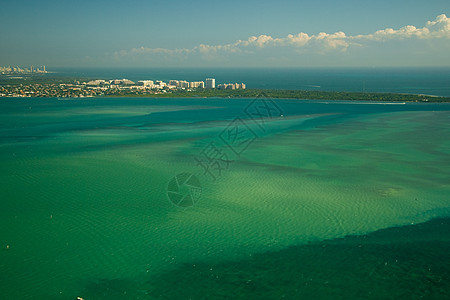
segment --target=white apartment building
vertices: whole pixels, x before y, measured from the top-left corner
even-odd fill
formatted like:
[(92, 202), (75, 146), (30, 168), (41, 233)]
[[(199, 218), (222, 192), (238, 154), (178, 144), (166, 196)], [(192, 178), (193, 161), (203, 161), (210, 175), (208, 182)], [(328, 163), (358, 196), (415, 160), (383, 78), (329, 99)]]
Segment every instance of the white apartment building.
[(213, 78), (207, 78), (206, 81), (206, 88), (210, 89), (214, 89), (215, 87), (215, 79)]

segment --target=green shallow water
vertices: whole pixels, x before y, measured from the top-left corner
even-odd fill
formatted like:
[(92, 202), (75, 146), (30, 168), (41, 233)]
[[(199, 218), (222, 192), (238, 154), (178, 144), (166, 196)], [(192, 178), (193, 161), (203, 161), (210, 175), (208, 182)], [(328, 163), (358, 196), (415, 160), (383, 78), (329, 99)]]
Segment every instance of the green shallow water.
[[(367, 246), (355, 253), (346, 241), (361, 240), (356, 237), (339, 239), (349, 235), (362, 236), (381, 229), (421, 223), (435, 217), (448, 216), (450, 183), (450, 105), (376, 105), (345, 103), (333, 104), (279, 100), (284, 116), (275, 116), (259, 127), (246, 117), (244, 110), (250, 100), (136, 99), (74, 101), (36, 100), (0, 102), (0, 170), (0, 289), (6, 299), (73, 299), (79, 296), (89, 299), (149, 299), (162, 297), (172, 299), (236, 297), (279, 298), (313, 297), (315, 290), (320, 297), (363, 298), (361, 291), (364, 282), (368, 295), (384, 297), (385, 286), (376, 287), (360, 277), (372, 267), (378, 279), (391, 276), (399, 281), (394, 295), (418, 295), (429, 290), (433, 296), (449, 291), (448, 286), (435, 283), (436, 278), (448, 279), (447, 239), (438, 233), (449, 226), (432, 222), (428, 231), (419, 231), (411, 247), (397, 244), (399, 237), (388, 230), (381, 247)], [(185, 172), (193, 173), (201, 182), (202, 194), (194, 206), (185, 208), (175, 206), (168, 200), (167, 189), (169, 181), (176, 175)], [(237, 157), (219, 137), (236, 116), (240, 116), (254, 134), (255, 140)], [(230, 162), (214, 182), (193, 159), (211, 142), (221, 148)], [(407, 262), (396, 269), (380, 271), (374, 263), (384, 256), (404, 256)], [(431, 280), (423, 274), (411, 281), (406, 278), (427, 264), (435, 267), (437, 257), (444, 263)], [(307, 278), (320, 278), (333, 284), (302, 285)], [(423, 258), (423, 251), (439, 244), (431, 257)], [(297, 266), (306, 264), (306, 272), (301, 276)], [(409, 226), (407, 231), (415, 238), (415, 226)], [(220, 270), (213, 275), (205, 271), (208, 267)], [(345, 278), (354, 283), (340, 289)], [(335, 250), (317, 252), (324, 245)], [(288, 270), (289, 262), (294, 260), (293, 273)], [(198, 273), (193, 265), (202, 266)], [(354, 271), (359, 264), (362, 272)], [(303, 276), (298, 282), (292, 278)]]

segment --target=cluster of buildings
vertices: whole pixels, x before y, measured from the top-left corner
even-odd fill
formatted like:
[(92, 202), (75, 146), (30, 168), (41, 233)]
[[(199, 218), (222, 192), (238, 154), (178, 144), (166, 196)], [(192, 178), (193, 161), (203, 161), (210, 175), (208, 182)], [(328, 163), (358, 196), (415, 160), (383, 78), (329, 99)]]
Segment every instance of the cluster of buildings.
[(47, 73), (45, 65), (38, 67), (30, 66), (30, 68), (22, 68), (18, 66), (14, 67), (8, 66), (9, 67), (4, 67), (0, 66), (0, 74), (4, 75), (15, 74), (24, 74), (43, 73)]
[(184, 80), (170, 80), (169, 83), (169, 87), (173, 87), (185, 89), (191, 88), (205, 88), (205, 83), (202, 81), (193, 82), (189, 82)]
[(103, 79), (93, 80), (85, 82), (75, 81), (71, 83), (51, 83), (17, 84), (0, 86), (0, 97), (53, 97), (64, 98), (108, 96), (142, 95), (161, 94), (167, 94), (186, 91), (194, 91), (200, 89), (246, 89), (245, 83), (224, 84), (220, 84), (216, 87), (215, 78), (208, 78), (204, 81), (199, 81), (189, 82), (185, 80), (170, 80), (168, 83), (160, 80), (141, 80), (136, 82), (126, 79), (101, 80)]
[(246, 85), (243, 83), (229, 83), (227, 84), (220, 84), (216, 87), (219, 89), (246, 89)]
[(168, 90), (181, 89), (185, 90), (200, 89), (245, 89), (246, 85), (243, 83), (236, 83), (220, 84), (216, 86), (215, 79), (213, 78), (208, 78), (204, 81), (197, 81), (189, 82), (185, 80), (170, 80), (169, 82), (165, 82), (160, 80), (152, 81), (154, 80), (141, 80), (137, 82), (132, 81), (127, 79), (103, 80), (94, 80), (84, 83), (83, 84), (89, 87), (110, 88), (124, 88), (142, 90), (152, 89), (159, 90)]
[(135, 85), (135, 82), (132, 81), (127, 79), (116, 79), (112, 80), (93, 80), (86, 82), (81, 83), (77, 81), (77, 85), (80, 85), (90, 87), (115, 87), (124, 86)]

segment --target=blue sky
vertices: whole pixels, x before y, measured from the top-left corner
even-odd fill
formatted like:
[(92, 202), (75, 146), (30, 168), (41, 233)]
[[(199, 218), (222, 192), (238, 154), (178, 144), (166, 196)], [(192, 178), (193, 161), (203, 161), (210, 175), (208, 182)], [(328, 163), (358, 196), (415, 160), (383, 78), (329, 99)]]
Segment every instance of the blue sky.
[(333, 1), (329, 0), (301, 1), (282, 0), (278, 1), (231, 0), (225, 1), (115, 1), (22, 0), (8, 1), (0, 0), (0, 65), (38, 65), (45, 64), (50, 67), (79, 66), (140, 66), (144, 67), (251, 66), (450, 66), (450, 0), (417, 1), (413, 0), (368, 1), (364, 0)]

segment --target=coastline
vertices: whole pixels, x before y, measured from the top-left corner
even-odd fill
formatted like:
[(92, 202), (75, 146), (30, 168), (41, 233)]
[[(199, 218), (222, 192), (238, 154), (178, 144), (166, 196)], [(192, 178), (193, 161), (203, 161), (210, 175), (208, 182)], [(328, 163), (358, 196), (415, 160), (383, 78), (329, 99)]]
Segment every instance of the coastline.
[[(396, 101), (405, 102), (450, 102), (450, 90), (446, 87), (445, 80), (450, 70), (443, 73), (435, 70), (424, 69), (413, 76), (406, 76), (404, 69), (391, 71), (381, 69), (377, 71), (345, 70), (338, 71), (289, 70), (270, 72), (262, 77), (261, 73), (254, 70), (247, 70), (242, 74), (237, 74), (231, 70), (212, 69), (202, 70), (160, 70), (156, 69), (148, 70), (113, 70), (79, 71), (70, 71), (45, 74), (47, 76), (32, 76), (14, 79), (6, 76), (0, 76), (0, 98), (7, 97), (65, 98), (74, 99), (92, 97), (103, 97), (107, 98), (118, 97), (183, 98), (253, 98), (261, 96), (276, 99), (320, 100)], [(192, 86), (200, 78), (211, 77), (211, 73), (217, 78), (217, 82), (232, 82), (237, 81), (246, 83), (244, 87), (234, 85), (230, 86), (224, 84), (218, 85), (212, 88)], [(183, 82), (189, 86), (176, 85), (170, 82)], [(171, 80), (173, 77), (185, 79), (183, 81)], [(131, 78), (109, 80), (100, 78)], [(140, 80), (147, 77), (153, 80)]]
[[(278, 94), (276, 93), (280, 90), (256, 90), (260, 92), (258, 93), (246, 95), (239, 94), (221, 95), (214, 95), (204, 96), (191, 94), (199, 94), (194, 92), (186, 92), (186, 94), (165, 94), (143, 95), (125, 94), (127, 95), (109, 95), (95, 98), (168, 98), (205, 99), (249, 99), (261, 97), (264, 98), (271, 98), (279, 100), (294, 100), (317, 101), (363, 101), (378, 102), (382, 103), (387, 102), (405, 102), (436, 103), (450, 103), (450, 97), (433, 96), (420, 94), (414, 94), (378, 93), (366, 93), (344, 92), (313, 92), (321, 97), (306, 97), (301, 95), (312, 94), (308, 91), (285, 90)], [(286, 96), (285, 93), (293, 92), (298, 95)], [(79, 98), (70, 98), (74, 100)]]
[(169, 98), (204, 99), (241, 99), (264, 98), (283, 100), (335, 101), (364, 101), (386, 103), (384, 102), (437, 103), (450, 103), (450, 97), (435, 96), (420, 94), (388, 93), (371, 93), (336, 91), (337, 92), (321, 91), (287, 90), (263, 89), (227, 90), (206, 90), (184, 91), (176, 91), (169, 93), (138, 94), (132, 93), (120, 93), (108, 95), (92, 95), (77, 97), (60, 96), (40, 97), (26, 97), (0, 96), (0, 99), (15, 98), (32, 98), (36, 99), (51, 98), (56, 98), (59, 100), (81, 100), (105, 98), (158, 98), (165, 99)]

